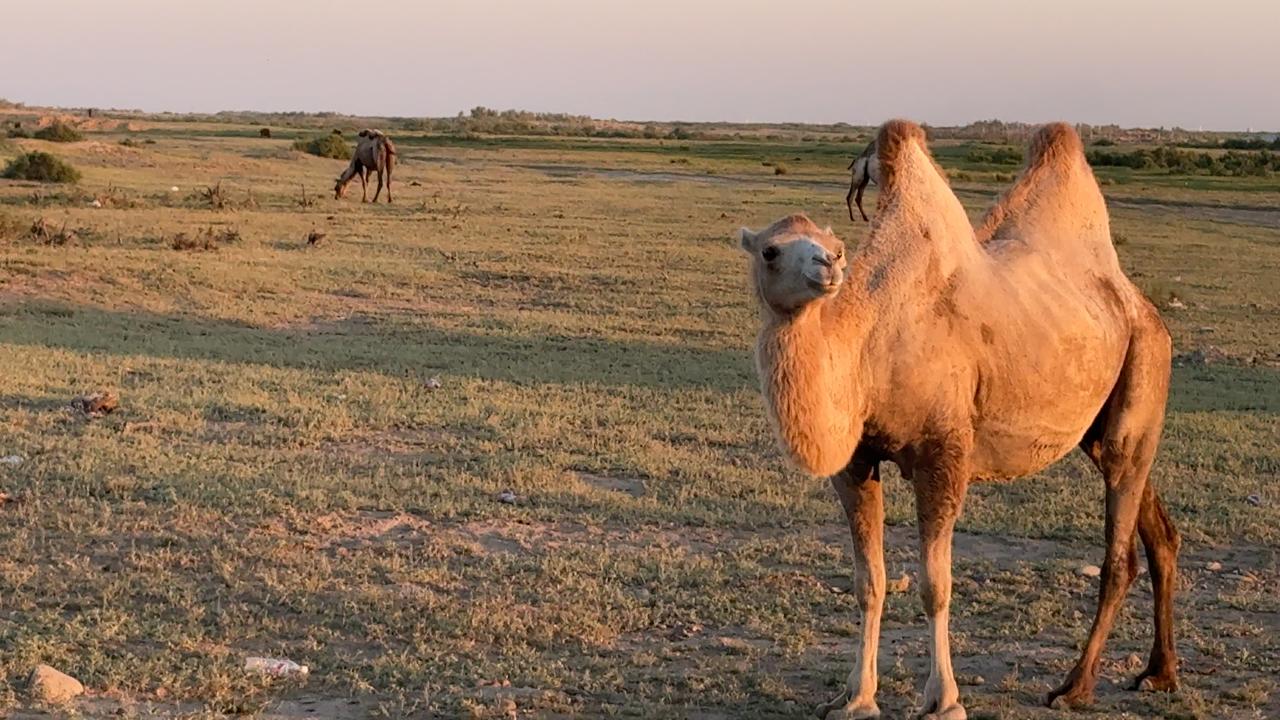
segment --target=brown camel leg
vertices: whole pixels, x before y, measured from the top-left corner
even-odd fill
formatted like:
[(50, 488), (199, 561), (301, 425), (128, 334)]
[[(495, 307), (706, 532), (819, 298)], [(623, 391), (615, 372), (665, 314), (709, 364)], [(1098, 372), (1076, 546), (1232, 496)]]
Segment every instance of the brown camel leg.
[[(1097, 610), (1083, 654), (1062, 685), (1049, 694), (1046, 702), (1052, 706), (1060, 697), (1071, 708), (1091, 703), (1102, 651), (1119, 608), (1137, 572), (1135, 533), (1141, 515), (1148, 515), (1145, 534), (1154, 537), (1164, 531), (1156, 527), (1164, 511), (1154, 504), (1154, 491), (1149, 488), (1149, 475), (1160, 437), (1169, 382), (1169, 339), (1161, 324), (1136, 327), (1125, 366), (1100, 418), (1081, 444), (1103, 473), (1107, 485), (1105, 531), (1106, 547)], [(1157, 560), (1161, 565), (1161, 587), (1170, 595), (1165, 601), (1157, 600), (1157, 646), (1166, 651), (1158, 630), (1166, 628), (1159, 614), (1161, 607), (1169, 610), (1168, 653), (1172, 657), (1171, 599), (1174, 564), (1167, 554)]]
[(388, 204), (392, 204), (392, 192), (391, 188), (392, 180), (392, 162), (388, 161), (385, 168), (386, 178), (386, 188), (388, 197), (387, 202)]
[(373, 200), (374, 204), (377, 202), (382, 190), (383, 186), (383, 174), (382, 170), (375, 170), (377, 177), (377, 186)]
[(942, 450), (930, 464), (934, 466), (925, 472), (913, 473), (920, 540), (921, 564), (921, 595), (930, 631), (930, 673), (925, 686), (922, 716), (930, 720), (963, 720), (968, 716), (960, 702), (958, 687), (954, 678), (949, 641), (949, 611), (952, 582), (952, 544), (954, 525), (960, 514), (968, 480), (966, 452), (957, 450)]
[(845, 470), (830, 479), (845, 510), (853, 539), (856, 560), (855, 577), (855, 592), (863, 619), (860, 645), (854, 667), (848, 678), (845, 691), (832, 701), (819, 707), (816, 714), (820, 718), (850, 720), (880, 717), (880, 711), (875, 701), (878, 679), (877, 658), (880, 627), (886, 584), (883, 550), (884, 517), (883, 492), (877, 463), (855, 459)]
[(368, 170), (362, 167), (360, 171), (360, 176), (362, 184), (362, 203), (368, 203), (367, 190), (367, 184)]
[(1153, 486), (1149, 482), (1140, 511), (1138, 530), (1146, 550), (1152, 580), (1154, 600), (1154, 641), (1147, 668), (1135, 679), (1132, 688), (1172, 692), (1178, 689), (1177, 670), (1177, 658), (1173, 635), (1173, 595), (1176, 583), (1177, 557), (1181, 542), (1179, 534), (1169, 518)]

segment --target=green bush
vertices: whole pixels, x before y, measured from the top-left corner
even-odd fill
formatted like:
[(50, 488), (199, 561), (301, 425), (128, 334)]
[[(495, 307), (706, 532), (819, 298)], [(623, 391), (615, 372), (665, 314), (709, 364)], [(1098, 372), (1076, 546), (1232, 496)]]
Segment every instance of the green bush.
[(8, 128), (7, 135), (8, 138), (29, 138), (30, 134), (24, 129), (19, 126)]
[(349, 145), (338, 135), (329, 134), (308, 139), (301, 139), (294, 141), (293, 148), (320, 157), (343, 160), (349, 160), (353, 154)]
[(47, 126), (36, 131), (34, 136), (39, 139), (55, 142), (77, 142), (84, 139), (82, 134), (75, 128), (67, 124), (60, 122), (55, 122)]
[(3, 177), (10, 179), (17, 179), (53, 183), (77, 183), (81, 176), (80, 172), (64, 161), (51, 154), (37, 151), (24, 154), (13, 159), (4, 170)]

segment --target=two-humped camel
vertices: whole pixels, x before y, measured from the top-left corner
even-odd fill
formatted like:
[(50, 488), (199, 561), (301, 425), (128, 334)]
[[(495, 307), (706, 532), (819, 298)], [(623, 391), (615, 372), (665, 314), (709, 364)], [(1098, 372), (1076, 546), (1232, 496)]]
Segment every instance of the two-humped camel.
[(763, 316), (755, 355), (767, 409), (782, 446), (802, 469), (831, 479), (851, 526), (856, 557), (855, 592), (864, 617), (856, 660), (844, 694), (818, 710), (826, 718), (876, 718), (877, 650), (886, 583), (883, 556), (884, 510), (878, 463), (895, 462), (915, 490), (921, 554), (921, 593), (930, 631), (931, 670), (925, 687), (923, 711), (932, 719), (964, 718), (949, 651), (952, 533), (970, 482), (1035, 474), (1079, 445), (1101, 471), (1106, 485), (1105, 551), (1097, 611), (1084, 652), (1062, 686), (1048, 696), (1074, 706), (1091, 701), (1104, 644), (1124, 596), (1138, 572), (1135, 532), (1142, 538), (1151, 570), (1155, 611), (1154, 648), (1134, 687), (1173, 691), (1177, 687), (1172, 608), (1179, 537), (1148, 478), (1162, 429), (1170, 372), (1171, 339), (1156, 310), (1124, 275), (1113, 247), (1105, 204), (1073, 128), (1059, 123), (1042, 128), (1031, 143), (1027, 168), (975, 231), (930, 154), (921, 127), (898, 119), (882, 126), (869, 153), (853, 166), (855, 187), (871, 178), (881, 189), (869, 237), (847, 259), (840, 240), (802, 215), (792, 215), (759, 232), (740, 231)]
[(379, 130), (364, 129), (359, 132), (356, 150), (347, 168), (335, 181), (335, 199), (343, 198), (347, 185), (358, 175), (362, 183), (362, 202), (368, 202), (367, 193), (367, 180), (370, 172), (377, 172), (377, 186), (373, 200), (376, 204), (383, 187), (384, 172), (386, 182), (387, 202), (392, 203), (391, 179), (396, 157), (396, 149), (390, 138)]

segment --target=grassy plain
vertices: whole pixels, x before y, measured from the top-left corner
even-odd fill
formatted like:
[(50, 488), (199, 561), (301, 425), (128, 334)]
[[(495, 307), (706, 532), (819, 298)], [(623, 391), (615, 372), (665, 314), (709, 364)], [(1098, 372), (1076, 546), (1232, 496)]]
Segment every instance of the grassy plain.
[[(867, 230), (844, 217), (844, 164), (861, 145), (822, 141), (698, 141), (400, 135), (395, 205), (364, 205), (326, 193), (343, 164), (291, 151), (297, 131), (259, 139), (256, 126), (152, 122), (136, 132), (90, 132), (82, 143), (11, 140), (0, 151), (51, 150), (85, 172), (79, 187), (0, 181), (0, 448), (24, 461), (0, 469), (0, 714), (31, 715), (22, 687), (31, 666), (44, 661), (81, 678), (91, 692), (72, 709), (86, 716), (443, 717), (799, 717), (837, 692), (849, 670), (857, 624), (849, 536), (829, 487), (784, 467), (763, 415), (749, 355), (756, 322), (733, 232), (802, 209), (855, 244)], [(1156, 479), (1185, 538), (1178, 620), (1185, 689), (1171, 697), (1122, 691), (1150, 644), (1150, 586), (1140, 578), (1111, 639), (1096, 711), (1084, 717), (1259, 718), (1280, 716), (1280, 298), (1280, 181), (1162, 175), (1103, 170), (1123, 265), (1150, 293), (1179, 299), (1165, 313), (1179, 354), (1215, 347), (1214, 362), (1178, 366)], [(1038, 703), (1069, 669), (1091, 620), (1096, 583), (1076, 570), (1101, 559), (1102, 481), (1075, 454), (1036, 478), (973, 490), (957, 538), (954, 652), (971, 718), (1069, 718)], [(899, 718), (918, 704), (927, 654), (922, 613), (914, 591), (889, 596), (881, 655), (881, 708)], [(966, 205), (978, 215), (1016, 168), (972, 163), (961, 143), (936, 148)], [(900, 477), (888, 479), (890, 575), (915, 574), (912, 501)], [(288, 656), (313, 668), (307, 682), (253, 679), (239, 669), (245, 655)], [(103, 387), (120, 392), (122, 410), (90, 422), (65, 410), (70, 397)], [(173, 250), (174, 234), (196, 235), (236, 230), (239, 240), (202, 252)], [(77, 231), (71, 243), (52, 247), (25, 236), (35, 219)], [(221, 181), (225, 207), (215, 209), (198, 191)]]

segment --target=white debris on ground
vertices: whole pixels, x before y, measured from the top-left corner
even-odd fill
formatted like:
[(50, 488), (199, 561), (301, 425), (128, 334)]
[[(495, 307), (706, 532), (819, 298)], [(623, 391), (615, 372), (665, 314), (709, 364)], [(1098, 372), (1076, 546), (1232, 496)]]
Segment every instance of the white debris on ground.
[(1079, 570), (1080, 574), (1086, 577), (1099, 577), (1101, 574), (1101, 568), (1095, 565), (1084, 565)]
[(244, 666), (245, 671), (258, 673), (275, 677), (306, 677), (309, 673), (309, 666), (299, 664), (287, 659), (262, 657), (251, 657), (246, 658)]
[(423, 384), (427, 389), (432, 390), (440, 389), (442, 387), (442, 383), (438, 377), (431, 377)]
[(0, 466), (17, 467), (21, 465), (24, 461), (24, 460), (21, 456), (14, 454), (0, 457)]
[(505, 490), (498, 494), (497, 499), (500, 503), (515, 505), (518, 499), (516, 494), (510, 490)]

